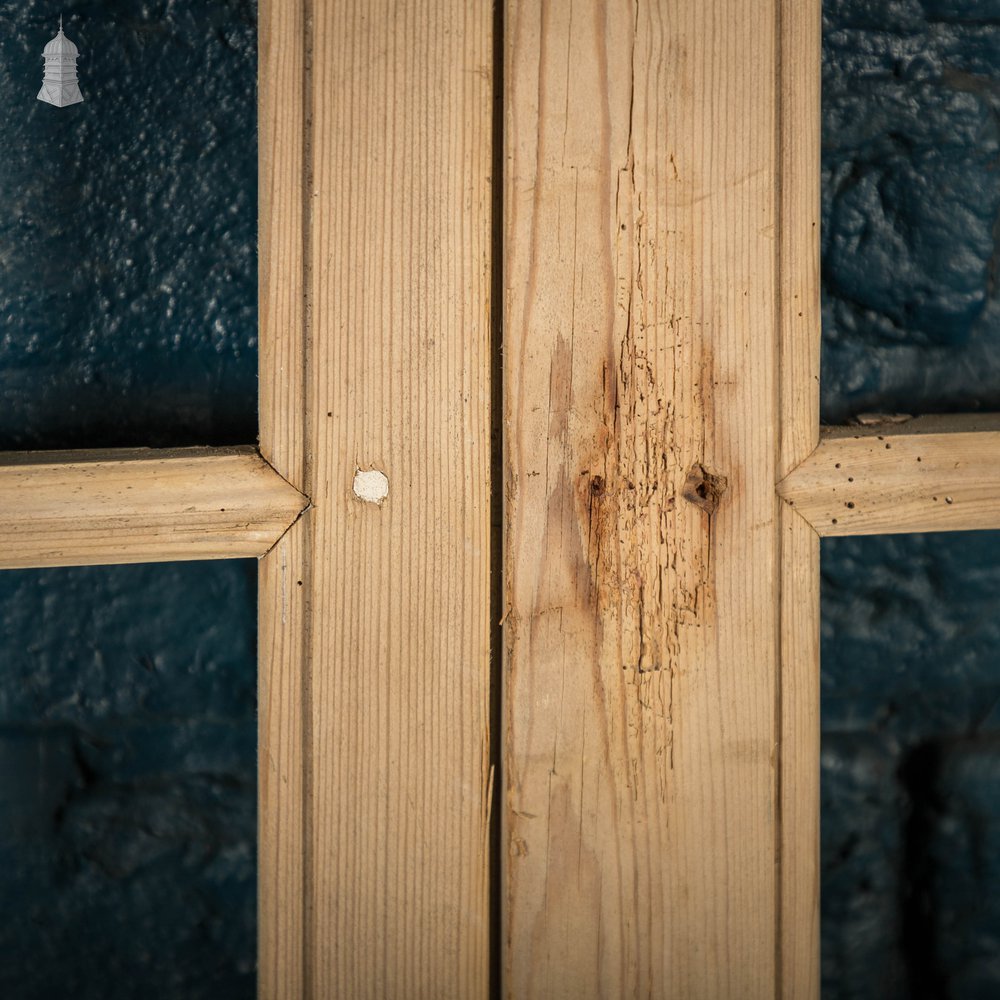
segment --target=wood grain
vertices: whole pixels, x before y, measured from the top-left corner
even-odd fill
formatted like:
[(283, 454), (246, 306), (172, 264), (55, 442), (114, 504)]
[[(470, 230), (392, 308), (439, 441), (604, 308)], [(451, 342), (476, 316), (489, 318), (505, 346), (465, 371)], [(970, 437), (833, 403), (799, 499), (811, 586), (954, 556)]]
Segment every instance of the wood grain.
[(312, 996), (307, 990), (308, 875), (306, 846), (309, 685), (307, 672), (309, 635), (307, 551), (311, 511), (305, 513), (260, 563), (258, 588), (258, 994), (261, 1000), (296, 1000)]
[(779, 768), (780, 790), (779, 895), (779, 996), (788, 1000), (818, 1000), (820, 989), (820, 544), (819, 535), (792, 508), (784, 507), (781, 514), (781, 622), (780, 643), (781, 659)]
[(259, 316), (259, 434), (262, 454), (285, 478), (307, 493), (305, 431), (306, 279), (308, 263), (308, 211), (312, 196), (307, 156), (311, 133), (307, 119), (308, 62), (307, 41), (307, 6), (305, 0), (261, 0), (259, 7), (258, 172)]
[[(778, 995), (786, 1000), (818, 1000), (820, 985), (819, 886), (820, 754), (819, 582), (820, 552), (817, 534), (795, 512), (785, 509), (781, 515), (779, 731), (778, 755), (780, 820), (779, 839)], [(778, 112), (780, 141), (778, 283), (780, 350), (780, 444), (777, 473), (782, 478), (813, 451), (819, 439), (820, 301), (821, 0), (781, 0), (779, 15), (779, 71)]]
[(920, 418), (902, 423), (825, 430), (817, 449), (779, 485), (780, 495), (823, 536), (836, 536), (1000, 528), (1000, 415), (970, 415)]
[(781, 0), (779, 13), (780, 55), (778, 106), (780, 152), (779, 195), (779, 314), (780, 348), (779, 374), (781, 393), (779, 477), (784, 477), (815, 449), (819, 439), (819, 391), (821, 331), (820, 302), (820, 204), (822, 0)]
[(506, 4), (505, 403), (506, 496), (505, 995), (512, 997), (773, 997), (776, 991), (778, 568), (778, 259), (776, 3), (621, 1), (590, 5), (509, 0)]
[[(307, 222), (312, 193), (307, 167), (307, 147), (311, 136), (307, 108), (310, 21), (305, 0), (261, 0), (259, 7), (259, 236), (259, 326), (260, 445), (263, 455), (296, 487), (308, 495), (306, 421)], [(308, 629), (306, 582), (309, 578), (308, 549), (310, 512), (306, 513), (260, 563), (258, 588), (258, 994), (261, 1000), (300, 1000), (307, 997), (307, 837)]]
[[(262, 992), (267, 996), (476, 998), (487, 995), (488, 905), (490, 494), (490, 215), (492, 6), (484, 0), (437, 0), (401, 5), (385, 0), (312, 0), (302, 19), (303, 40), (281, 26), (277, 3), (267, 15), (291, 50), (285, 64), (272, 49), (269, 65), (305, 65), (301, 108), (293, 71), (274, 84), (263, 141), (276, 146), (301, 118), (306, 128), (301, 175), (294, 156), (276, 149), (262, 161), (271, 237), (288, 252), (270, 250), (270, 304), (262, 317), (262, 449), (308, 493), (314, 506), (264, 564), (261, 581), (262, 686), (266, 703), (261, 752), (266, 863), (262, 858)], [(380, 505), (359, 500), (351, 489), (355, 474), (374, 468), (388, 476), (389, 495)], [(282, 87), (293, 105), (290, 122), (280, 124)], [(295, 191), (304, 195), (305, 216), (297, 217)], [(286, 232), (282, 204), (294, 215)]]
[(143, 449), (0, 454), (0, 569), (253, 557), (264, 555), (305, 507), (307, 501), (250, 448), (210, 449), (157, 450)]

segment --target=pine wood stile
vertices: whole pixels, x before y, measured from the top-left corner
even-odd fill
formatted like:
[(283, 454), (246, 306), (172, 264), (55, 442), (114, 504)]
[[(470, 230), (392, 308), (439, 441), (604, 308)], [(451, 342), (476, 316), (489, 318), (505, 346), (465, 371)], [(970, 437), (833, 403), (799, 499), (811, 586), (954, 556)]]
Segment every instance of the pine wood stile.
[[(776, 995), (784, 1000), (818, 1000), (820, 985), (819, 895), (820, 891), (820, 648), (820, 550), (818, 534), (798, 513), (782, 503), (780, 507), (778, 727), (777, 754), (779, 791)], [(777, 92), (779, 129), (778, 322), (780, 338), (779, 373), (779, 448), (777, 476), (780, 480), (813, 452), (819, 439), (820, 314), (820, 152), (822, 0), (781, 0), (779, 15), (779, 84)]]
[[(492, 6), (483, 0), (440, 0), (401, 6), (382, 0), (315, 0), (289, 8), (272, 0), (261, 18), (269, 33), (262, 71), (275, 74), (262, 90), (262, 210), (271, 243), (262, 262), (262, 450), (308, 493), (313, 505), (265, 562), (261, 576), (261, 993), (262, 997), (485, 998), (488, 978), (489, 610), (490, 586), (490, 217)], [(351, 488), (357, 470), (379, 469), (389, 478), (389, 496), (380, 504), (361, 501)]]
[(778, 505), (775, 490), (778, 458), (779, 257), (778, 10), (775, 4), (614, 2), (589, 7), (509, 1), (506, 5), (505, 391), (506, 485), (504, 988), (508, 997), (774, 996), (778, 973), (778, 819), (776, 749), (779, 733)]
[[(814, 234), (788, 228), (788, 218), (813, 208), (811, 183), (776, 185), (775, 178), (813, 168), (815, 149), (795, 152), (795, 116), (815, 125), (814, 86), (796, 100), (796, 86), (815, 70), (816, 4), (748, 9), (729, 3), (611, 3), (590, 12), (510, 1), (506, 5), (505, 298), (506, 574), (505, 645), (504, 988), (508, 996), (772, 995), (777, 981), (808, 983), (816, 970), (811, 937), (797, 949), (778, 917), (781, 899), (808, 915), (812, 873), (800, 850), (816, 827), (802, 814), (786, 837), (779, 826), (776, 748), (810, 712), (810, 682), (780, 686), (776, 570), (803, 562), (801, 598), (781, 590), (781, 623), (797, 623), (780, 651), (813, 658), (815, 538), (798, 518), (779, 522), (773, 482), (808, 453), (816, 394), (779, 375), (778, 355), (798, 379), (815, 367), (812, 302), (790, 318), (814, 289)], [(358, 507), (348, 477), (366, 461), (412, 486), (432, 435), (445, 431), (438, 472), (463, 453), (462, 491), (487, 483), (486, 324), (489, 13), (483, 4), (434, 4), (431, 16), (394, 26), (381, 6), (321, 3), (266, 12), (268, 84), (262, 88), (263, 226), (270, 226), (262, 273), (262, 450), (281, 472), (312, 497), (314, 505), (262, 565), (262, 836), (262, 995), (473, 995), (485, 989), (485, 768), (480, 764), (467, 828), (447, 855), (458, 882), (389, 821), (441, 812), (401, 798), (386, 768), (400, 753), (449, 788), (440, 744), (432, 762), (420, 741), (369, 741), (399, 694), (412, 706), (407, 670), (427, 666), (428, 645), (385, 646), (378, 636), (412, 624), (427, 595), (394, 569), (415, 526), (444, 544), (485, 537), (487, 492), (455, 523), (445, 490), (420, 495), (440, 519), (421, 523), (393, 494), (382, 509)], [(466, 560), (450, 569), (475, 610), (458, 637), (441, 623), (434, 646), (461, 665), (484, 658), (487, 579), (469, 578)], [(469, 735), (453, 752), (484, 759), (485, 685), (452, 703)], [(376, 565), (376, 580), (331, 577), (330, 565)], [(805, 61), (801, 74), (779, 77), (778, 45)], [(458, 309), (431, 291), (441, 283), (473, 294)], [(419, 86), (455, 66), (466, 73), (444, 90)], [(461, 383), (465, 408), (450, 409), (436, 393)], [(379, 789), (389, 812), (363, 804), (364, 785)], [(463, 345), (464, 357), (432, 351), (432, 340)], [(444, 106), (418, 102), (421, 93), (449, 94)], [(388, 663), (397, 680), (366, 682)], [(413, 264), (444, 246), (425, 274)], [(428, 726), (450, 710), (431, 700)], [(440, 161), (462, 165), (441, 184)], [(420, 920), (443, 905), (448, 923)], [(397, 407), (409, 384), (413, 410)], [(463, 937), (446, 941), (458, 916)]]
[[(308, 624), (305, 589), (309, 571), (306, 548), (312, 511), (307, 511), (259, 564), (258, 601), (258, 996), (263, 1000), (308, 1000), (306, 954), (308, 942), (306, 826), (307, 818)], [(260, 446), (263, 456), (290, 482), (308, 496), (313, 486), (306, 469), (305, 406), (306, 322), (306, 208), (309, 196), (306, 160), (309, 136), (306, 102), (307, 82), (307, 0), (261, 0), (259, 7), (259, 376)]]

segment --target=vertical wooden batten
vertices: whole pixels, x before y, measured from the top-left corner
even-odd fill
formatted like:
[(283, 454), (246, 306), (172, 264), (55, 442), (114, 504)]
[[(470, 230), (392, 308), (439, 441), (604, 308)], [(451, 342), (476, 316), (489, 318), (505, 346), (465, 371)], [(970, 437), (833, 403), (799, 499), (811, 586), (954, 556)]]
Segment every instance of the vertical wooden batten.
[(504, 975), (509, 997), (774, 997), (778, 963), (777, 786), (780, 543), (776, 483), (781, 399), (777, 289), (780, 241), (779, 38), (785, 40), (776, 2), (614, 0), (597, 6), (506, 0), (505, 407), (506, 498)]
[[(818, 535), (806, 520), (784, 503), (780, 503), (780, 580), (779, 773), (777, 996), (786, 1000), (819, 1000), (820, 976), (819, 890), (820, 673), (819, 669), (820, 601), (820, 549)], [(780, 443), (777, 474), (780, 481), (813, 452), (819, 441), (820, 322), (820, 228), (821, 0), (781, 0), (779, 11), (779, 84), (777, 93), (779, 128), (779, 314)]]
[[(311, 498), (312, 506), (265, 561), (261, 573), (261, 994), (266, 997), (485, 998), (488, 978), (489, 601), (490, 595), (490, 351), (492, 6), (483, 0), (436, 0), (403, 6), (384, 0), (318, 0), (289, 5), (269, 1), (262, 9), (262, 254), (261, 447), (266, 458)], [(380, 503), (365, 500), (356, 473), (383, 472), (389, 493)]]
[[(307, 858), (308, 673), (310, 668), (306, 582), (310, 578), (310, 511), (306, 512), (262, 560), (259, 567), (258, 708), (258, 994), (261, 1000), (297, 1000), (308, 997), (307, 945), (309, 938), (307, 903), (310, 886)], [(306, 106), (309, 79), (307, 64), (308, 0), (261, 0), (259, 11), (259, 312), (260, 446), (262, 454), (280, 474), (308, 496), (311, 485), (306, 474), (306, 282), (309, 187), (306, 171), (310, 124)]]

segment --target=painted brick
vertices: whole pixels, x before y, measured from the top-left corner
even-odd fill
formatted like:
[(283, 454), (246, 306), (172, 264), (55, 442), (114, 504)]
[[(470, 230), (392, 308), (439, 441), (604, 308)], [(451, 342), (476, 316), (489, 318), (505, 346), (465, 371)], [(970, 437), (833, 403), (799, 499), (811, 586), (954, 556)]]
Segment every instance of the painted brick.
[(1000, 211), (1000, 187), (995, 179), (1000, 138), (1000, 14), (993, 3), (898, 0), (825, 0), (824, 11), (823, 84), (823, 356), (822, 409), (825, 422), (840, 422), (861, 411), (929, 412), (1000, 408), (1000, 305), (995, 294), (995, 225)]
[(0, 923), (0, 996), (14, 1000), (61, 998), (252, 998), (255, 988), (256, 778), (255, 623), (256, 565), (252, 561), (0, 572), (0, 907), (9, 916)]
[[(256, 164), (256, 0), (171, 0), (167, 3), (102, 0), (54, 5), (46, 0), (0, 0), (0, 302), (0, 449), (150, 445), (246, 444), (256, 440), (257, 349)], [(56, 33), (59, 12), (65, 15), (66, 33), (80, 48), (79, 72), (85, 103), (59, 109), (35, 100), (41, 83), (43, 45)]]

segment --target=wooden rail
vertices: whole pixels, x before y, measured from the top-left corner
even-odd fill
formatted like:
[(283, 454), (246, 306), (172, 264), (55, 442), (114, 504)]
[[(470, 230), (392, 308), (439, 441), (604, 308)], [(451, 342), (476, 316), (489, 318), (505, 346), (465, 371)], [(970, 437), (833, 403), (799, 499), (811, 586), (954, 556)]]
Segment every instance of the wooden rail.
[(282, 535), (305, 507), (308, 501), (271, 468), (253, 448), (157, 450), (144, 449), (0, 454), (0, 569), (34, 567), (253, 557), (262, 556)]
[(779, 484), (778, 494), (822, 536), (833, 536), (986, 529), (1000, 526), (1000, 414), (916, 418), (905, 422), (824, 429), (818, 448)]

